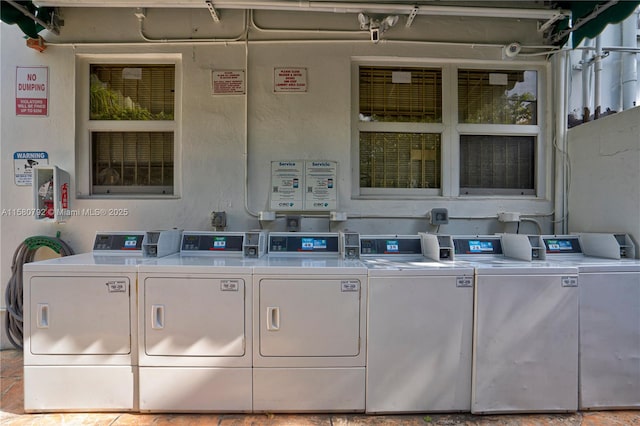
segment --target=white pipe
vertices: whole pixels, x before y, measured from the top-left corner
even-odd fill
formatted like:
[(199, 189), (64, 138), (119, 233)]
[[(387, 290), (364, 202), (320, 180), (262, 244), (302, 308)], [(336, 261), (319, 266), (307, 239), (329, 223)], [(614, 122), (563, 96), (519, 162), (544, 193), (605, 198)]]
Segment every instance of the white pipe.
[(244, 153), (243, 151), (244, 159), (244, 206), (246, 213), (253, 217), (259, 217), (259, 212), (251, 210), (249, 206), (249, 120), (249, 65), (249, 44), (248, 40), (245, 40), (245, 62), (244, 66), (245, 70), (245, 90), (244, 99), (245, 103), (244, 108)]
[[(636, 106), (636, 100), (638, 89), (637, 82), (638, 78), (637, 69), (637, 53), (622, 53), (622, 109), (626, 110)], [(638, 9), (629, 17), (623, 21), (621, 26), (622, 34), (622, 46), (625, 47), (637, 49), (637, 30), (639, 15)]]
[[(342, 13), (356, 13), (364, 11), (375, 13), (403, 13), (410, 14), (416, 6), (412, 4), (341, 2), (315, 1), (267, 1), (255, 0), (251, 1), (235, 0), (213, 0), (212, 5), (217, 9), (250, 9), (327, 12)], [(559, 15), (570, 16), (570, 12), (565, 10), (486, 7), (443, 6), (419, 5), (417, 13), (421, 15), (516, 18), (538, 20), (555, 18)], [(108, 3), (109, 7), (134, 7), (191, 8), (206, 7), (204, 0), (172, 1), (144, 0), (121, 0)], [(42, 6), (63, 7), (105, 7), (106, 2), (99, 0), (36, 0), (36, 3)]]
[(601, 84), (602, 60), (603, 55), (602, 48), (601, 37), (599, 34), (596, 38), (596, 53), (594, 65), (594, 118), (598, 119), (600, 115), (601, 104), (600, 106)]
[[(589, 55), (589, 50), (586, 49), (582, 51), (582, 59), (581, 57), (582, 69), (581, 73), (582, 81), (582, 105), (583, 123), (589, 120), (590, 111), (589, 104), (590, 106), (589, 98), (590, 100), (589, 91), (589, 80), (591, 65)], [(586, 39), (584, 43), (585, 46), (589, 46), (591, 39)]]
[(566, 215), (567, 209), (569, 188), (567, 183), (568, 179), (568, 174), (567, 135), (567, 96), (566, 91), (569, 66), (569, 62), (567, 59), (568, 51), (562, 51), (562, 53), (554, 56), (553, 61), (555, 62), (554, 73), (553, 105), (556, 110), (555, 114), (554, 147), (555, 170), (554, 219), (554, 232), (558, 234), (562, 234), (566, 233), (567, 227)]
[[(214, 0), (214, 6), (218, 8), (237, 9), (263, 9), (274, 10), (307, 11), (351, 13), (356, 13), (364, 11), (375, 13), (403, 13), (410, 14), (417, 7), (412, 4), (361, 3), (313, 1), (300, 1), (296, 2), (286, 1), (258, 1)], [(419, 5), (417, 15), (446, 16), (490, 17), (533, 19), (550, 19), (555, 17), (559, 14), (570, 16), (568, 11), (541, 9), (500, 8), (482, 7), (445, 6)]]
[(248, 24), (247, 11), (243, 15), (243, 31), (237, 36), (226, 38), (216, 38), (218, 39), (207, 38), (165, 39), (154, 39), (147, 36), (144, 31), (144, 22), (146, 18), (142, 17), (138, 17), (139, 24), (139, 28), (138, 30), (140, 35), (143, 40), (149, 43), (188, 43), (195, 44), (200, 43), (223, 42), (231, 42), (243, 40), (247, 38), (248, 28)]

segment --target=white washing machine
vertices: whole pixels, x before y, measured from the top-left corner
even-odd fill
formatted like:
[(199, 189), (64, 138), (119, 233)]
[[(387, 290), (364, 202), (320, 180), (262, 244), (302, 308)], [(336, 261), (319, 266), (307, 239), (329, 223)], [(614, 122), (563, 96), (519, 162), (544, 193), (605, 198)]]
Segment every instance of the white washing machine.
[(368, 269), (367, 364), (366, 413), (449, 412), (470, 411), (471, 395), (471, 373), (473, 314), (473, 267), (426, 259), (422, 253), (421, 237), (417, 235), (400, 236), (394, 235), (360, 236), (361, 259)]
[(622, 234), (603, 234), (599, 233), (562, 236), (542, 236), (540, 245), (545, 249), (546, 258), (568, 262), (578, 268), (580, 284), (580, 394), (579, 407), (584, 410), (640, 408), (640, 262), (635, 257), (635, 247), (629, 236)]
[(264, 252), (266, 245), (264, 233), (257, 232), (183, 232), (181, 253), (139, 266), (139, 402), (141, 412), (251, 412), (252, 406), (252, 270), (255, 260)]
[(180, 230), (156, 232), (97, 232), (92, 252), (25, 264), (24, 269), (24, 406), (25, 412), (62, 411), (137, 411), (136, 390), (137, 386), (136, 279), (138, 265), (151, 256), (163, 256), (178, 250), (180, 239)]
[(359, 260), (341, 259), (339, 233), (296, 233), (269, 233), (268, 255), (254, 269), (253, 284), (254, 342), (253, 361), (254, 411), (271, 412), (361, 412), (365, 410), (365, 392), (367, 269)]
[(543, 262), (531, 262), (505, 259), (501, 236), (453, 236), (454, 259), (473, 262), (475, 269), (474, 324), (471, 411), (476, 414), (523, 412), (569, 412), (578, 410), (578, 270), (573, 266)]

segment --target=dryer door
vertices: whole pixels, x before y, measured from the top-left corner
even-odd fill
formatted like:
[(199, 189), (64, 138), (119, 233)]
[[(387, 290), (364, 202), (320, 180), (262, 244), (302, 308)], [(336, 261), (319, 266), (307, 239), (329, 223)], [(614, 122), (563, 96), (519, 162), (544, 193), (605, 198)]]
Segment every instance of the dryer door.
[(144, 284), (144, 324), (144, 347), (147, 355), (173, 356), (211, 356), (240, 357), (245, 354), (246, 333), (245, 314), (245, 280), (240, 278), (210, 278), (178, 277), (174, 278), (156, 277), (146, 277)]
[(125, 276), (33, 276), (30, 281), (30, 294), (25, 295), (25, 303), (30, 303), (30, 328), (27, 332), (30, 336), (31, 353), (41, 355), (74, 355), (129, 354), (131, 350), (130, 309), (130, 279)]
[(259, 283), (259, 299), (260, 355), (264, 357), (350, 357), (360, 355), (360, 302), (361, 284), (359, 279), (324, 279), (262, 278)]

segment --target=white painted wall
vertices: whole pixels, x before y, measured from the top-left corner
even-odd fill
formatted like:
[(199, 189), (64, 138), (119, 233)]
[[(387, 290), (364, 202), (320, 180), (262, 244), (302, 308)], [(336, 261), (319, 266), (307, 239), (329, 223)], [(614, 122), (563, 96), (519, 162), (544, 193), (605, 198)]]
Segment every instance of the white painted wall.
[(569, 230), (579, 232), (606, 232), (627, 233), (632, 236), (637, 245), (640, 241), (640, 106), (635, 108), (569, 129), (568, 136), (569, 155), (571, 164), (571, 185), (569, 193)]
[[(129, 214), (123, 217), (73, 217), (63, 225), (37, 223), (33, 217), (2, 216), (0, 223), (0, 254), (2, 295), (10, 276), (12, 253), (26, 237), (40, 234), (53, 236), (58, 232), (78, 253), (90, 250), (96, 230), (144, 230), (177, 227), (189, 230), (210, 230), (210, 211), (226, 210), (230, 230), (244, 230), (261, 226), (254, 214), (267, 209), (271, 161), (285, 159), (325, 159), (339, 161), (339, 210), (347, 212), (352, 219), (332, 226), (331, 230), (349, 229), (363, 233), (411, 233), (432, 229), (422, 217), (433, 207), (447, 207), (453, 220), (439, 231), (449, 233), (488, 233), (513, 230), (513, 225), (503, 225), (494, 220), (498, 211), (514, 211), (533, 216), (547, 233), (552, 228), (547, 215), (552, 212), (553, 189), (551, 131), (545, 133), (543, 155), (546, 160), (545, 195), (542, 199), (477, 197), (459, 198), (435, 197), (405, 200), (374, 200), (352, 199), (351, 192), (351, 65), (353, 57), (491, 61), (502, 61), (501, 45), (517, 40), (539, 46), (534, 23), (511, 20), (444, 18), (429, 22), (427, 17), (418, 17), (410, 30), (400, 26), (391, 30), (407, 37), (419, 35), (428, 40), (455, 40), (470, 44), (381, 43), (373, 46), (365, 33), (355, 41), (271, 42), (234, 43), (85, 45), (79, 42), (139, 40), (137, 21), (130, 9), (67, 9), (59, 45), (50, 45), (43, 54), (27, 48), (18, 27), (1, 24), (1, 82), (0, 209), (33, 208), (31, 188), (14, 185), (12, 156), (15, 151), (48, 151), (51, 162), (71, 173), (71, 209), (128, 208)], [(182, 55), (183, 83), (181, 154), (182, 168), (180, 198), (161, 200), (110, 200), (76, 198), (75, 119), (76, 92), (75, 73), (75, 54), (177, 53)], [(15, 66), (49, 66), (50, 102), (49, 117), (15, 117)], [(212, 21), (206, 10), (164, 11), (151, 9), (145, 24), (146, 35), (156, 37), (211, 37)], [(247, 60), (247, 96), (211, 96), (210, 91), (211, 69), (244, 69)], [(308, 68), (308, 92), (303, 94), (273, 94), (273, 68), (282, 65)], [(216, 37), (228, 37), (239, 34), (243, 16), (227, 10)], [(291, 23), (291, 14), (262, 14), (260, 24), (267, 28)], [(328, 231), (328, 219), (303, 219), (303, 229)], [(312, 28), (330, 25), (313, 16), (300, 24)], [(550, 118), (554, 112), (547, 87), (545, 113)], [(533, 223), (523, 221), (520, 232), (538, 232)], [(283, 220), (267, 225), (270, 230), (283, 230)], [(265, 39), (273, 35), (264, 31), (251, 37)], [(340, 26), (346, 25), (347, 18), (339, 14)], [(543, 64), (543, 57), (526, 58)], [(319, 34), (316, 38), (342, 37)], [(56, 38), (43, 33), (50, 41)], [(245, 164), (248, 178), (245, 186)], [(380, 218), (358, 218), (375, 215)]]

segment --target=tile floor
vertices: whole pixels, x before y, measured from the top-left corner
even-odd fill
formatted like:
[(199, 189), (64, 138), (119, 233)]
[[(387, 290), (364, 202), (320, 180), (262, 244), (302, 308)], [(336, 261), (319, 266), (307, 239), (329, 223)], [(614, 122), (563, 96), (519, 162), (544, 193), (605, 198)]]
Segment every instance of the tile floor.
[(121, 413), (71, 413), (25, 414), (23, 410), (23, 365), (22, 352), (15, 350), (0, 351), (0, 425), (97, 425), (112, 426), (135, 425), (163, 425), (184, 426), (207, 425), (234, 426), (264, 425), (273, 426), (317, 426), (399, 425), (404, 426), (427, 425), (537, 426), (640, 426), (640, 410), (632, 411), (608, 411), (565, 414), (493, 415), (489, 416), (474, 416), (470, 414), (432, 414), (367, 416), (363, 414), (317, 414), (301, 415), (279, 414), (253, 414), (247, 415), (225, 414), (143, 414)]

